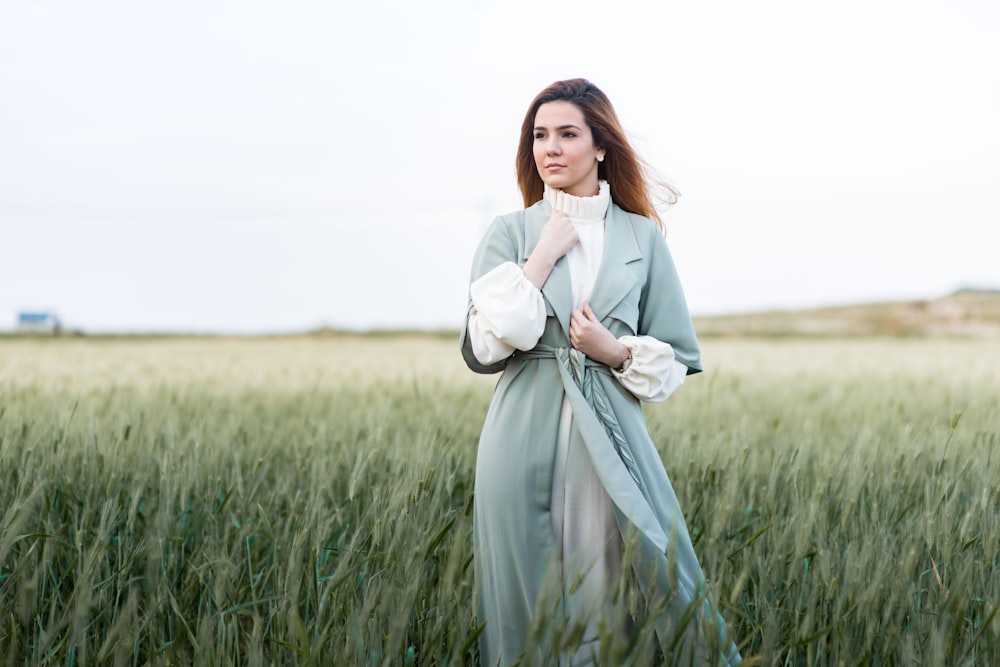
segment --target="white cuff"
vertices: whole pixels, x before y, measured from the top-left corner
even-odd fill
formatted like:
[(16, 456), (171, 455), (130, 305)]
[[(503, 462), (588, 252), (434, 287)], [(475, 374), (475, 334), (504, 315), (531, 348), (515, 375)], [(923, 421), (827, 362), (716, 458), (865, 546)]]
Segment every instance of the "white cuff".
[(688, 368), (676, 359), (671, 345), (650, 336), (622, 336), (618, 340), (630, 349), (631, 361), (627, 363), (622, 371), (612, 370), (613, 374), (621, 384), (640, 400), (648, 402), (660, 402), (665, 400), (684, 383)]

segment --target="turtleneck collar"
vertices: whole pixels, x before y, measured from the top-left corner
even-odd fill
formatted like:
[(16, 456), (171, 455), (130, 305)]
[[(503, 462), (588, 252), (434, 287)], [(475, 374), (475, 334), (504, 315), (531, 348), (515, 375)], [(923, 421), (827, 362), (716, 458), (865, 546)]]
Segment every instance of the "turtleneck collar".
[(603, 221), (610, 203), (610, 187), (607, 181), (601, 180), (599, 184), (599, 192), (596, 196), (584, 197), (575, 196), (558, 189), (554, 189), (545, 184), (543, 198), (551, 205), (553, 209), (565, 212), (574, 222), (590, 222)]

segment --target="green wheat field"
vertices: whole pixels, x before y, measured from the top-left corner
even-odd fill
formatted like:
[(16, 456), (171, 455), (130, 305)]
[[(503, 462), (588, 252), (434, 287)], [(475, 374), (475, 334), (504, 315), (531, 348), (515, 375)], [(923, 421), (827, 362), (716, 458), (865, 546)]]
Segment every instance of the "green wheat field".
[[(470, 513), (477, 438), (496, 377), (475, 376), (462, 365), (455, 338), (425, 336), (259, 338), (0, 339), (0, 665), (477, 665)], [(705, 369), (665, 403), (646, 407), (650, 429), (680, 499), (712, 591), (749, 665), (998, 665), (1000, 655), (1000, 343), (967, 339), (786, 339), (704, 339)], [(650, 665), (649, 646), (608, 637), (604, 665)]]

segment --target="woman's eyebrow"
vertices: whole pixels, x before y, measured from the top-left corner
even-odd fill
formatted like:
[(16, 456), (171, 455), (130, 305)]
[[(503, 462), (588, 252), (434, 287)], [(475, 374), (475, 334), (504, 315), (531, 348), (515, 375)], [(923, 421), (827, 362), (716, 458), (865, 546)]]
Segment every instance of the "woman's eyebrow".
[[(555, 128), (558, 131), (569, 129), (574, 129), (578, 130), (582, 129), (577, 126), (570, 124), (565, 124), (567, 125), (562, 125)], [(534, 128), (536, 131), (541, 130), (545, 130), (548, 128), (541, 126), (537, 126)]]

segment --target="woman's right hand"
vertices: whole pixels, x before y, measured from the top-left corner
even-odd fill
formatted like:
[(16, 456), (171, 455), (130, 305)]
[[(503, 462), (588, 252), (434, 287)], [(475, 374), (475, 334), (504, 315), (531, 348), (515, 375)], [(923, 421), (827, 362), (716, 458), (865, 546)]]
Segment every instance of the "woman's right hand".
[(542, 230), (537, 244), (523, 268), (525, 276), (540, 290), (543, 286), (555, 263), (569, 251), (579, 240), (579, 236), (568, 215), (561, 211), (554, 211)]
[(553, 264), (568, 252), (572, 246), (579, 242), (579, 236), (568, 215), (561, 211), (554, 211), (542, 230), (538, 243), (531, 256), (540, 253)]

